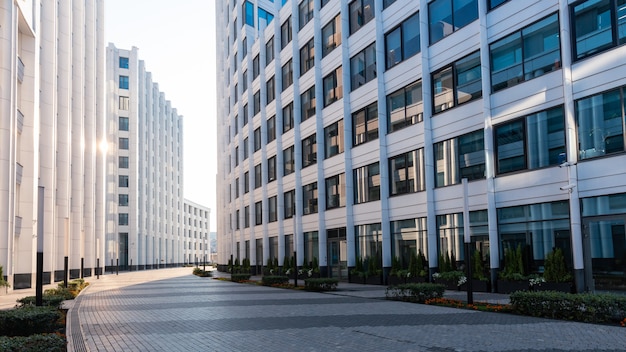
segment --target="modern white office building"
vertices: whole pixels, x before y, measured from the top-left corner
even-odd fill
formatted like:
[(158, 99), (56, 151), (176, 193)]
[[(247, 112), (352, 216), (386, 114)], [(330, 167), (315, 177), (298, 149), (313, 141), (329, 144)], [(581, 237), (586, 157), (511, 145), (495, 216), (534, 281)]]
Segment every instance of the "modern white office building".
[(38, 240), (42, 241), (39, 251), (43, 253), (42, 283), (47, 284), (70, 278), (94, 275), (98, 256), (98, 243), (103, 243), (105, 210), (97, 205), (104, 202), (105, 170), (104, 153), (100, 147), (105, 138), (105, 108), (103, 0), (51, 1), (24, 1), (2, 0), (0, 6), (0, 262), (11, 290), (36, 287)]
[(192, 264), (199, 265), (211, 261), (210, 240), (209, 234), (210, 210), (209, 208), (189, 200), (185, 198), (184, 209), (185, 218), (184, 222), (183, 259), (184, 264)]
[[(346, 279), (358, 259), (378, 260), (386, 278), (394, 257), (406, 264), (411, 253), (423, 252), (431, 275), (439, 270), (439, 255), (453, 255), (459, 262), (465, 259), (463, 220), (469, 218), (470, 247), (481, 252), (494, 284), (503, 267), (505, 250), (523, 248), (526, 272), (542, 273), (545, 256), (556, 247), (562, 249), (577, 290), (626, 290), (626, 29), (626, 4), (621, 0), (423, 0), (234, 0), (217, 2), (218, 139), (218, 262), (224, 266), (232, 258), (247, 258), (258, 268), (274, 257), (280, 262), (296, 253), (299, 266), (318, 260), (321, 274)], [(467, 192), (461, 180), (468, 179)]]
[(184, 237), (183, 158), (183, 118), (161, 92), (151, 73), (146, 71), (145, 63), (138, 58), (138, 49), (134, 47), (130, 50), (119, 49), (110, 43), (107, 48), (107, 138), (108, 142), (107, 161), (106, 206), (106, 238), (103, 244), (104, 248), (106, 270), (140, 270), (176, 266), (184, 263), (183, 253)]

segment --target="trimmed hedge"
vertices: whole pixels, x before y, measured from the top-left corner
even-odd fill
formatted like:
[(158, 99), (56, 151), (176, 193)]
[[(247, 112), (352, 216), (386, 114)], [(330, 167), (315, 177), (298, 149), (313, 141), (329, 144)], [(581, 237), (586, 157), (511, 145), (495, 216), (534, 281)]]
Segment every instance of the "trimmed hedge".
[(13, 337), (0, 336), (0, 351), (9, 352), (65, 352), (67, 348), (65, 338), (60, 335), (54, 334), (38, 334), (26, 337), (22, 336)]
[(626, 318), (626, 296), (611, 294), (599, 294), (583, 293), (575, 294), (552, 291), (529, 292), (519, 291), (510, 295), (510, 301), (515, 313), (531, 316), (594, 323), (606, 323), (618, 321)]
[(58, 323), (61, 315), (58, 309), (50, 307), (27, 307), (9, 310), (0, 311), (0, 336), (27, 336), (35, 334), (55, 332), (63, 329), (63, 325)]
[[(42, 302), (43, 306), (52, 307), (58, 308), (64, 300), (68, 300), (67, 296), (61, 295), (42, 295)], [(36, 306), (36, 296), (28, 296), (17, 300), (20, 305), (19, 307), (21, 308), (29, 306)], [(70, 298), (71, 299), (74, 297)]]
[(266, 275), (262, 277), (261, 283), (263, 286), (267, 286), (280, 285), (286, 284), (289, 282), (289, 278), (286, 276), (270, 275)]
[(304, 289), (308, 291), (315, 291), (319, 292), (336, 290), (339, 282), (337, 278), (309, 278), (304, 280)]
[(430, 299), (443, 297), (445, 286), (441, 284), (427, 283), (409, 283), (393, 286), (391, 286), (386, 289), (386, 295), (387, 299), (405, 301), (419, 303), (425, 303), (426, 300)]
[(232, 274), (231, 275), (231, 281), (236, 282), (240, 282), (244, 281), (249, 280), (251, 275), (247, 273), (234, 273)]
[(202, 269), (198, 268), (194, 268), (193, 271), (193, 275), (195, 275), (201, 277), (212, 277), (212, 273), (210, 271), (206, 271)]

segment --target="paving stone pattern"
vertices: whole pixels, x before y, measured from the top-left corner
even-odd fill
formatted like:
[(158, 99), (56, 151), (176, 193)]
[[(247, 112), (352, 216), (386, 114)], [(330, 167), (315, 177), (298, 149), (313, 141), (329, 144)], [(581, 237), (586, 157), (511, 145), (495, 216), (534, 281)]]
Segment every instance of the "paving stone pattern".
[(103, 276), (83, 293), (70, 312), (71, 331), (82, 335), (84, 345), (70, 341), (69, 351), (257, 351), (483, 351), (626, 351), (626, 329), (621, 327), (558, 321), (498, 313), (489, 313), (384, 300), (384, 288), (361, 285), (340, 284), (340, 291), (333, 293), (314, 293), (234, 283), (193, 276), (190, 268), (171, 269)]

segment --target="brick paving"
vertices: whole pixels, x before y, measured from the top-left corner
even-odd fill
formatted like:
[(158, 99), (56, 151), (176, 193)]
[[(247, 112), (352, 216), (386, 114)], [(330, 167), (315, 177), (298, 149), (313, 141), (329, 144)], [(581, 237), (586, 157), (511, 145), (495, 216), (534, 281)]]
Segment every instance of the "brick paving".
[[(385, 287), (341, 283), (338, 291), (331, 293), (315, 293), (234, 283), (193, 276), (190, 268), (178, 268), (100, 276), (100, 280), (90, 279), (91, 284), (75, 301), (68, 317), (68, 351), (350, 351), (431, 351), (436, 352), (459, 351), (626, 351), (626, 331), (623, 327), (559, 321), (506, 314), (473, 311), (384, 300)], [(492, 300), (502, 300), (504, 296), (487, 294), (483, 297)], [(463, 293), (446, 291), (446, 295), (461, 298)]]

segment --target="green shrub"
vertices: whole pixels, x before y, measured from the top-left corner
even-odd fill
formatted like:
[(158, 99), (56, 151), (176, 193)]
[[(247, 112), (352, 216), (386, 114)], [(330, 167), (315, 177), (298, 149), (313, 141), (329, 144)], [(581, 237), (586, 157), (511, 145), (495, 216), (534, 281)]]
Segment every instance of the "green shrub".
[(62, 335), (52, 334), (37, 334), (28, 337), (20, 336), (12, 337), (0, 336), (0, 351), (9, 352), (66, 352), (66, 340)]
[(23, 308), (0, 311), (0, 336), (27, 336), (40, 333), (45, 333), (56, 332), (64, 327), (57, 322), (61, 317), (59, 310), (51, 307), (27, 307)]
[(548, 291), (531, 292), (519, 291), (510, 295), (511, 304), (515, 313), (532, 316), (595, 323), (604, 323), (620, 321), (626, 317), (626, 296), (611, 294), (598, 294), (586, 293), (576, 294)]
[(554, 249), (554, 250), (547, 254), (544, 265), (544, 277), (547, 282), (568, 282), (572, 281), (572, 276), (567, 269), (564, 256), (562, 250), (559, 248)]
[[(42, 297), (42, 306), (53, 307), (58, 308), (63, 301), (67, 300), (66, 296), (60, 295), (45, 295), (45, 293)], [(17, 300), (20, 308), (30, 306), (36, 306), (36, 296), (28, 296)]]
[(198, 268), (194, 268), (193, 271), (193, 275), (195, 275), (201, 277), (211, 277), (212, 275), (213, 274), (209, 271), (206, 271), (202, 269)]
[(50, 296), (59, 296), (64, 297), (65, 300), (70, 300), (75, 298), (75, 294), (68, 289), (70, 288), (64, 288), (60, 283), (58, 288), (48, 289), (43, 292), (43, 297)]
[(3, 270), (3, 266), (0, 266), (0, 287), (6, 287), (6, 288), (10, 287), (10, 285), (4, 278)]
[(231, 281), (236, 282), (242, 282), (248, 280), (249, 280), (251, 275), (248, 273), (234, 273), (232, 274), (231, 275)]
[(263, 275), (261, 282), (263, 286), (283, 285), (288, 283), (290, 279), (286, 276), (272, 275), (265, 275), (264, 277)]
[(304, 288), (308, 291), (317, 291), (319, 292), (336, 290), (338, 285), (338, 278), (309, 278), (304, 280), (305, 284)]
[(523, 259), (522, 248), (520, 244), (515, 250), (511, 249), (505, 249), (504, 262), (504, 269), (500, 274), (500, 278), (511, 281), (518, 281), (527, 279), (524, 275), (524, 264)]
[(386, 289), (386, 296), (388, 299), (397, 300), (420, 303), (424, 303), (426, 300), (434, 298), (442, 298), (446, 287), (440, 284), (426, 283), (409, 283), (395, 286), (391, 286)]

